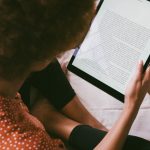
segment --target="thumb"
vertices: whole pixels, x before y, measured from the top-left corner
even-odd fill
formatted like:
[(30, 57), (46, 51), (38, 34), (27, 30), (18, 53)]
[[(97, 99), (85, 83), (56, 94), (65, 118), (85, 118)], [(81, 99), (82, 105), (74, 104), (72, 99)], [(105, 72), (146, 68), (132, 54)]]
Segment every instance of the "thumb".
[(136, 83), (137, 82), (142, 81), (143, 75), (143, 62), (144, 61), (140, 60), (136, 68), (135, 75), (133, 76)]

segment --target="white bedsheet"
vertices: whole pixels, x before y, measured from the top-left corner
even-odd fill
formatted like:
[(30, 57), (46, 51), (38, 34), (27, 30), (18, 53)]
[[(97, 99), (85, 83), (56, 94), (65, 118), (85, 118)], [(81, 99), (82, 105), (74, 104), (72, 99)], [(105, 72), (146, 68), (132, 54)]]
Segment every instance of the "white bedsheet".
[[(123, 104), (117, 100), (106, 93), (87, 82), (69, 71), (67, 71), (67, 77), (75, 91), (79, 97), (81, 101), (88, 110), (100, 121), (108, 128), (110, 129), (118, 118), (122, 110), (123, 106)], [(147, 94), (141, 107), (138, 115), (133, 125), (129, 134), (138, 136), (146, 139), (150, 141), (150, 95)], [(59, 60), (61, 64), (67, 66), (68, 62), (69, 61), (71, 56), (72, 56), (73, 50), (72, 51), (66, 52)]]

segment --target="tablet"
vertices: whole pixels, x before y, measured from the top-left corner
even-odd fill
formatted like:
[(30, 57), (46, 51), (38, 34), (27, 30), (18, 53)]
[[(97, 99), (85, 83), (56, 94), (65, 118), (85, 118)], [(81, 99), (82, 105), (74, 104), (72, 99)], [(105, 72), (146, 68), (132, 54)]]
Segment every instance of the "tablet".
[(144, 64), (144, 71), (150, 63), (150, 2), (147, 0), (105, 0), (100, 2), (99, 7), (97, 14), (93, 20), (90, 28), (84, 40), (80, 46), (76, 49), (68, 65), (68, 69), (77, 75), (109, 94), (114, 97), (123, 102), (126, 87), (134, 73), (139, 60), (143, 60)]

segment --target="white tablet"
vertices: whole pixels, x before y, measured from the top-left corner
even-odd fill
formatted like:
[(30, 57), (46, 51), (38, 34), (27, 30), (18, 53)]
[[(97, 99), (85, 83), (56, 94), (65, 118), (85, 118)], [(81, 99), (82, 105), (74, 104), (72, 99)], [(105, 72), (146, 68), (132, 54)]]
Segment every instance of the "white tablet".
[(143, 60), (144, 64), (144, 69), (146, 69), (150, 62), (150, 2), (146, 0), (102, 0), (99, 5), (99, 9), (96, 16), (93, 21), (87, 35), (82, 43), (79, 48), (77, 48), (69, 63), (68, 68), (71, 71), (94, 85), (123, 102), (126, 87), (136, 67), (139, 60)]

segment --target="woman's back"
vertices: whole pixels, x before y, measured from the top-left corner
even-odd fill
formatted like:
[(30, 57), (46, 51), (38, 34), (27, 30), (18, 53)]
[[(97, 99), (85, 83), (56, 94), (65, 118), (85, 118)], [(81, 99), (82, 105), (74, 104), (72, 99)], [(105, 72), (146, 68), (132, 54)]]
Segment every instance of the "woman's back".
[(24, 105), (19, 94), (17, 94), (17, 95), (14, 99), (6, 98), (0, 96), (0, 148), (1, 150), (5, 149), (5, 150), (9, 149), (14, 150), (18, 150), (22, 149), (22, 150), (26, 149), (30, 150), (63, 150), (65, 149), (63, 143), (58, 139), (51, 139), (47, 133), (46, 133), (42, 124), (36, 118), (29, 114), (27, 107)]

